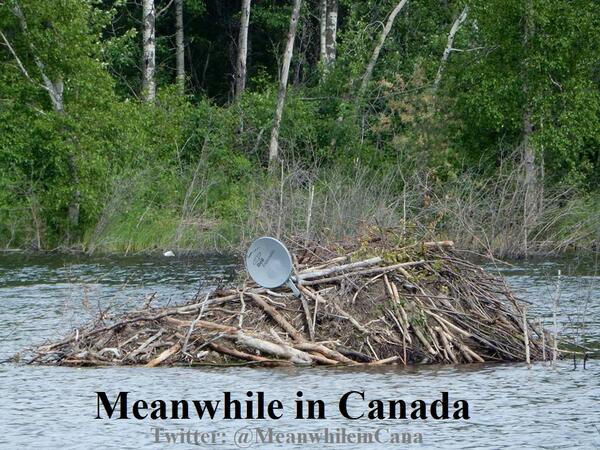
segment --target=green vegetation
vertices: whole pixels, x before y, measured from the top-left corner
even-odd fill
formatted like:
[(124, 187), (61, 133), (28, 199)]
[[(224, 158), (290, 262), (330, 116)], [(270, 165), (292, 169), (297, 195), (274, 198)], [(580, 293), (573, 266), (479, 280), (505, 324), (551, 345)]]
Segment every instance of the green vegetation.
[[(600, 236), (600, 3), (583, 0), (412, 0), (402, 5), (386, 36), (381, 35), (392, 11), (402, 3), (395, 0), (305, 0), (301, 6), (275, 159), (268, 156), (293, 1), (257, 0), (251, 3), (243, 90), (236, 86), (239, 70), (242, 1), (200, 0), (143, 0), (155, 6), (155, 71), (150, 66), (141, 4), (126, 0), (64, 0), (57, 2), (2, 0), (0, 10), (0, 246), (36, 249), (79, 248), (88, 251), (140, 251), (156, 249), (233, 249), (260, 234), (331, 239), (352, 235), (367, 225), (398, 226), (421, 237), (454, 239), (459, 246), (513, 256), (597, 246)], [(177, 44), (178, 7), (182, 3), (184, 47)], [(333, 10), (338, 19), (321, 21)], [(369, 62), (375, 59), (371, 76), (367, 76)], [(158, 87), (154, 98), (148, 79)], [(374, 59), (374, 51), (382, 41), (381, 52)]]

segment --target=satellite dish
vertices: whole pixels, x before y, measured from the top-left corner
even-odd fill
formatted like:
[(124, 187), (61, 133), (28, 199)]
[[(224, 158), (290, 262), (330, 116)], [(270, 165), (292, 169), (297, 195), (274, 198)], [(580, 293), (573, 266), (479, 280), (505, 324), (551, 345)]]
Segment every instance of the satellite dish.
[(270, 237), (261, 237), (253, 242), (248, 249), (245, 260), (246, 269), (253, 280), (261, 286), (269, 289), (278, 287), (286, 284), (291, 288), (295, 295), (299, 296), (299, 291), (293, 283), (291, 279), (293, 268), (292, 257), (286, 247), (277, 239)]

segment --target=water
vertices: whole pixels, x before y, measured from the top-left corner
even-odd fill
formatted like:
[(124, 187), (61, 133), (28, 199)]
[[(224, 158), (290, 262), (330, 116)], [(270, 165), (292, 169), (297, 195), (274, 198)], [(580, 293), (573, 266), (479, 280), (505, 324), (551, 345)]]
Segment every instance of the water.
[[(156, 426), (168, 432), (193, 431), (215, 433), (215, 448), (234, 448), (234, 434), (242, 428), (291, 432), (338, 433), (364, 432), (388, 441), (393, 433), (422, 434), (421, 448), (600, 448), (600, 359), (591, 359), (583, 371), (580, 360), (575, 371), (571, 359), (560, 362), (557, 371), (540, 362), (528, 369), (525, 364), (495, 364), (456, 366), (401, 367), (369, 369), (307, 368), (264, 369), (250, 368), (82, 368), (38, 367), (9, 364), (0, 365), (0, 448), (187, 448), (191, 445), (167, 444), (163, 433), (156, 444)], [(181, 302), (199, 292), (235, 280), (237, 260), (219, 257), (168, 258), (154, 257), (106, 258), (45, 256), (0, 255), (0, 361), (28, 346), (59, 337), (107, 305), (122, 310), (139, 304), (148, 293), (157, 292), (157, 303)], [(501, 269), (510, 282), (532, 304), (531, 313), (541, 314), (547, 326), (552, 322), (551, 306), (558, 269), (562, 269), (559, 323), (562, 332), (591, 346), (600, 342), (600, 279), (590, 261), (536, 261)], [(97, 401), (95, 391), (105, 391), (112, 400), (119, 391), (129, 391), (131, 399), (222, 399), (224, 391), (230, 391), (240, 400), (248, 390), (265, 392), (267, 400), (280, 399), (285, 406), (280, 420), (135, 420), (95, 420)], [(347, 420), (339, 414), (338, 401), (345, 391), (365, 391), (366, 399), (422, 399), (429, 402), (439, 398), (441, 390), (449, 392), (451, 401), (462, 399), (469, 401), (470, 420)], [(296, 391), (303, 390), (304, 398), (325, 400), (325, 420), (294, 420)], [(268, 444), (268, 448), (393, 448), (418, 446), (402, 444)], [(354, 400), (351, 414), (359, 414), (367, 405)]]

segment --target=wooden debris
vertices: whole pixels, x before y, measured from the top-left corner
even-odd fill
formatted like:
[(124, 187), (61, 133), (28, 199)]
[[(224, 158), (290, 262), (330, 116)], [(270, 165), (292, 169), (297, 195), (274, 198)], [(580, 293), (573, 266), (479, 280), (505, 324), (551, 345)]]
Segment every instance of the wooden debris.
[(239, 287), (202, 294), (188, 304), (164, 307), (150, 306), (158, 302), (154, 294), (147, 298), (142, 309), (115, 315), (104, 314), (102, 319), (77, 329), (73, 334), (57, 342), (38, 347), (29, 361), (36, 364), (69, 365), (144, 365), (150, 367), (161, 365), (235, 364), (282, 365), (366, 365), (430, 363), (469, 363), (473, 362), (542, 360), (553, 347), (555, 339), (539, 326), (529, 326), (524, 308), (501, 278), (484, 271), (478, 266), (461, 257), (451, 241), (431, 242), (403, 245), (379, 235), (375, 238), (332, 250), (315, 244), (315, 250), (299, 249), (296, 253), (301, 264), (297, 279), (302, 297), (296, 299), (286, 286), (269, 291), (247, 280)]

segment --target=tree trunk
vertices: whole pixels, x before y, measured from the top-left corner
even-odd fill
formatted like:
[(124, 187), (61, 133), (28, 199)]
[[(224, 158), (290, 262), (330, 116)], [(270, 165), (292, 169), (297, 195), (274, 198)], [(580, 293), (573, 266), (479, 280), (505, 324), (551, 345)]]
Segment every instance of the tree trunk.
[(249, 21), (251, 5), (251, 0), (242, 0), (242, 11), (239, 36), (238, 37), (238, 46), (237, 65), (235, 91), (235, 99), (239, 100), (245, 89), (247, 74), (247, 63), (248, 41), (248, 37)]
[(448, 36), (447, 45), (443, 53), (440, 65), (438, 69), (434, 83), (434, 91), (437, 91), (447, 61), (451, 52), (452, 52), (455, 36), (463, 22), (466, 20), (469, 9), (469, 7), (465, 6), (460, 15), (457, 17), (452, 26), (450, 32)]
[(307, 48), (310, 40), (308, 36), (309, 24), (306, 22), (302, 24), (302, 30), (297, 46), (297, 55), (295, 73), (293, 84), (295, 86), (299, 86), (302, 81), (303, 75), (303, 69), (306, 64), (306, 53), (309, 49)]
[(176, 69), (177, 73), (176, 80), (179, 91), (181, 95), (185, 95), (185, 58), (184, 35), (183, 10), (183, 0), (175, 0), (176, 14)]
[(328, 0), (320, 0), (320, 18), (319, 22), (320, 28), (320, 59), (319, 59), (325, 69), (327, 62), (327, 6)]
[(154, 0), (143, 0), (143, 58), (142, 65), (143, 69), (142, 88), (142, 99), (147, 102), (153, 102), (156, 96), (155, 63), (155, 9)]
[(280, 78), (277, 104), (273, 124), (269, 149), (269, 167), (272, 168), (279, 157), (279, 133), (287, 89), (287, 85), (289, 76), (289, 72), (293, 51), (295, 37), (300, 11), (302, 0), (294, 0), (293, 7), (284, 55), (283, 62), (280, 74)]
[(523, 229), (523, 244), (525, 256), (528, 254), (528, 236), (538, 208), (538, 183), (537, 168), (535, 154), (535, 150), (530, 142), (530, 138), (533, 131), (533, 125), (531, 119), (531, 111), (527, 105), (523, 117), (522, 159), (524, 168), (524, 190), (525, 188), (523, 211), (524, 218)]
[(386, 39), (390, 32), (396, 17), (400, 12), (407, 2), (409, 0), (400, 0), (388, 18), (384, 28), (379, 37), (378, 43), (374, 49), (372, 56), (363, 76), (359, 93), (357, 100), (359, 100), (366, 91), (376, 64)]
[[(46, 73), (46, 69), (44, 64), (38, 55), (32, 41), (24, 14), (18, 2), (15, 2), (13, 12), (19, 21), (21, 29), (25, 37), (27, 38), (34, 62), (39, 71), (43, 81), (43, 87), (48, 93), (53, 106), (54, 111), (59, 112), (64, 112), (63, 91), (63, 82), (61, 77), (58, 77), (56, 81), (53, 82)], [(27, 71), (23, 72), (28, 76)], [(16, 60), (20, 63), (19, 59)]]
[(530, 0), (525, 4), (524, 36), (524, 49), (525, 57), (523, 61), (523, 92), (524, 96), (523, 117), (523, 131), (521, 147), (522, 149), (522, 163), (524, 167), (524, 190), (525, 188), (523, 210), (524, 222), (523, 224), (524, 242), (523, 241), (525, 257), (528, 253), (528, 238), (532, 223), (538, 210), (538, 171), (536, 161), (535, 149), (531, 143), (531, 136), (534, 130), (534, 126), (532, 120), (531, 96), (530, 87), (528, 82), (529, 70), (528, 52), (533, 31), (533, 27), (531, 15), (532, 4)]
[(331, 66), (336, 61), (337, 37), (338, 6), (338, 0), (327, 0), (327, 8), (326, 31), (326, 62), (327, 66)]

